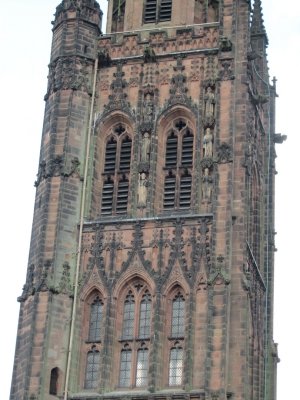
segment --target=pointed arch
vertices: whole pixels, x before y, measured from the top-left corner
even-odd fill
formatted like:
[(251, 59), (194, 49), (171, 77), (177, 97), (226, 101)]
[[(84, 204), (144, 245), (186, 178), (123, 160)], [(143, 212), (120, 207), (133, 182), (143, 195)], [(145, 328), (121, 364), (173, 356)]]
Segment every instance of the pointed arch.
[(139, 280), (144, 281), (145, 284), (149, 289), (151, 293), (155, 293), (155, 284), (153, 280), (148, 273), (144, 267), (143, 263), (138, 254), (136, 254), (131, 258), (129, 267), (124, 271), (115, 284), (115, 286), (113, 289), (113, 298), (117, 299), (121, 297), (124, 289), (129, 284), (134, 280)]
[(135, 273), (128, 276), (123, 276), (114, 292), (114, 297), (116, 301), (116, 305), (117, 321), (120, 321), (116, 327), (114, 348), (116, 352), (116, 363), (119, 363), (119, 372), (118, 383), (120, 387), (144, 387), (148, 384), (149, 362), (149, 355), (151, 351), (151, 343), (150, 339), (153, 331), (152, 322), (154, 291), (152, 285), (149, 285), (143, 275)]
[(169, 386), (181, 386), (183, 383), (185, 350), (186, 332), (186, 321), (188, 317), (187, 296), (182, 286), (175, 282), (168, 288), (165, 297), (165, 313), (166, 317), (164, 335), (164, 350), (163, 354), (165, 367), (164, 370), (164, 381)]
[[(160, 116), (157, 123), (158, 139), (158, 150), (156, 175), (163, 178), (158, 179), (157, 184), (161, 186), (155, 192), (156, 198), (155, 204), (162, 210), (166, 212), (184, 209), (191, 209), (193, 202), (193, 175), (195, 166), (196, 152), (196, 142), (197, 122), (194, 113), (186, 107), (182, 105), (176, 105), (167, 110), (165, 114)], [(159, 193), (163, 193), (162, 197)]]
[(120, 110), (116, 110), (101, 118), (98, 118), (95, 124), (95, 132), (96, 138), (95, 142), (94, 163), (94, 167), (92, 198), (92, 217), (98, 217), (100, 213), (103, 216), (109, 216), (119, 214), (126, 215), (128, 211), (129, 199), (130, 192), (131, 170), (133, 154), (134, 122), (130, 116)]
[(173, 291), (178, 287), (180, 287), (183, 291), (185, 296), (188, 296), (190, 292), (190, 287), (184, 276), (180, 263), (178, 259), (176, 259), (173, 265), (170, 265), (170, 273), (167, 279), (164, 283), (162, 287), (162, 291), (164, 298), (168, 298)]
[(58, 395), (60, 391), (61, 384), (62, 378), (62, 371), (57, 367), (55, 367), (51, 369), (50, 377), (49, 394), (52, 395)]

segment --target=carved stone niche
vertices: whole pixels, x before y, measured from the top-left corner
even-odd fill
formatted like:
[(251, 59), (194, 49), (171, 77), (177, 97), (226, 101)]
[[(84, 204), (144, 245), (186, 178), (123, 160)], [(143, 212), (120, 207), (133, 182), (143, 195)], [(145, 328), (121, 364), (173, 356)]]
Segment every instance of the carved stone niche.
[(209, 81), (204, 82), (204, 108), (203, 112), (204, 118), (204, 124), (205, 128), (213, 128), (215, 123), (215, 117), (216, 97), (215, 93), (216, 89), (215, 81), (211, 80), (207, 80)]
[(213, 160), (210, 158), (206, 158), (208, 159), (203, 159), (201, 163), (202, 170), (201, 191), (201, 199), (202, 203), (210, 203), (212, 198), (213, 184)]

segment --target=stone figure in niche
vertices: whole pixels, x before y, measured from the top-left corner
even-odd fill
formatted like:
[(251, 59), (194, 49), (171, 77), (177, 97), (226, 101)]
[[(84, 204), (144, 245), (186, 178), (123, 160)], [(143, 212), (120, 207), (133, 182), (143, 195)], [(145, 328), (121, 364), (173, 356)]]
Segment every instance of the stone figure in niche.
[(148, 163), (150, 159), (150, 144), (151, 140), (150, 135), (148, 132), (145, 132), (142, 139), (142, 144), (141, 148), (140, 161), (144, 163)]
[(145, 95), (144, 112), (144, 121), (145, 123), (149, 123), (152, 122), (153, 116), (153, 104), (152, 97), (150, 93), (148, 93)]
[(202, 180), (202, 200), (205, 201), (209, 201), (211, 200), (212, 190), (212, 185), (213, 181), (212, 178), (209, 173), (209, 168), (205, 168), (204, 170), (204, 174)]
[(213, 135), (211, 129), (212, 128), (207, 127), (203, 138), (203, 156), (206, 157), (212, 157), (213, 153)]
[(215, 103), (215, 95), (212, 87), (210, 86), (208, 86), (206, 90), (205, 99), (205, 117), (208, 118), (214, 117)]
[(207, 18), (207, 22), (217, 22), (219, 19), (219, 0), (208, 0)]
[(147, 176), (146, 173), (143, 172), (139, 174), (138, 196), (138, 206), (141, 207), (146, 207), (147, 194), (148, 182)]

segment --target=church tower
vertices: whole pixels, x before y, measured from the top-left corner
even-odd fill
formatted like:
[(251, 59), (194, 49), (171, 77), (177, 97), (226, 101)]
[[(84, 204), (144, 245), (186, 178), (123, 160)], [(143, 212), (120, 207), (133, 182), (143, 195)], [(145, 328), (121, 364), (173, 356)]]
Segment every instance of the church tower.
[(274, 207), (275, 145), (285, 138), (275, 134), (274, 120), (276, 87), (269, 82), (266, 52), (268, 41), (263, 21), (261, 1), (233, 0), (108, 0), (107, 35), (101, 32), (102, 13), (96, 0), (63, 0), (56, 10), (53, 26), (53, 37), (39, 167), (35, 184), (36, 196), (27, 277), (20, 298), (20, 313), (10, 400), (99, 400), (275, 400), (277, 351), (273, 339)]

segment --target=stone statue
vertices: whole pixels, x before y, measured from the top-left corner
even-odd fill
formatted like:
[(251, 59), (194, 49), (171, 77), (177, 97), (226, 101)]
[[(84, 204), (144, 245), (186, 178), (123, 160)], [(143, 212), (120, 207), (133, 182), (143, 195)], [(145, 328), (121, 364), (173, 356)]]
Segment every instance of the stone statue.
[(202, 200), (210, 201), (211, 200), (212, 190), (212, 178), (209, 174), (209, 169), (207, 168), (205, 168), (204, 173), (202, 180)]
[(206, 128), (205, 133), (203, 139), (203, 156), (206, 157), (212, 157), (213, 153), (213, 135), (210, 128)]
[(151, 141), (150, 136), (148, 132), (145, 132), (142, 139), (141, 152), (140, 157), (140, 161), (144, 163), (148, 163), (150, 159), (150, 143)]
[(143, 172), (139, 174), (138, 196), (138, 206), (141, 207), (146, 207), (147, 193), (148, 182), (146, 173)]
[(211, 86), (208, 86), (206, 90), (205, 99), (205, 117), (208, 118), (214, 117), (215, 101), (215, 96), (213, 90)]
[(152, 97), (150, 93), (147, 93), (145, 97), (144, 114), (144, 122), (148, 123), (152, 122), (153, 116), (153, 106)]

